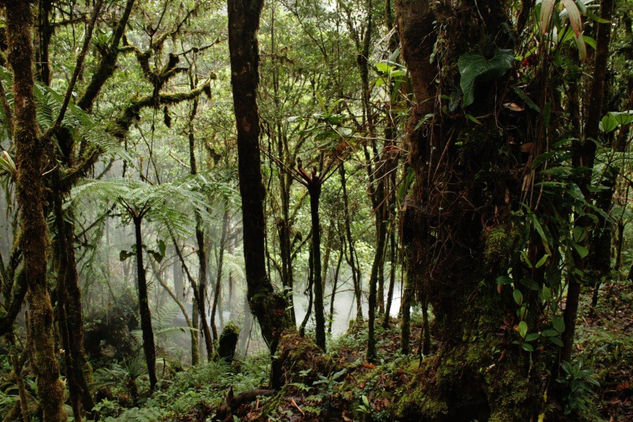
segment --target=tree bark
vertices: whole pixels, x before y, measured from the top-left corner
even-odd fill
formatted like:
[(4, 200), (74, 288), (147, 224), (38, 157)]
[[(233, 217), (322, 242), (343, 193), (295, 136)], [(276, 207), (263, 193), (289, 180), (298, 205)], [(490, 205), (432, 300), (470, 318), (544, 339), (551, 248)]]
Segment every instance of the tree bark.
[(358, 261), (354, 245), (354, 241), (351, 232), (351, 217), (349, 207), (349, 200), (347, 190), (346, 176), (344, 163), (340, 164), (339, 171), (343, 196), (344, 215), (345, 235), (348, 245), (349, 256), (347, 258), (348, 263), (351, 267), (355, 298), (356, 300), (356, 321), (359, 322), (363, 320), (362, 307), (362, 292), (361, 275)]
[[(205, 245), (205, 237), (200, 213), (196, 209), (195, 214), (196, 227), (195, 232), (197, 245), (198, 269), (198, 281), (197, 286), (198, 292), (194, 298), (198, 313), (197, 316), (195, 311), (193, 317), (195, 326), (197, 329), (198, 318), (203, 318), (207, 320), (206, 310), (207, 274), (207, 253)], [(196, 98), (193, 103), (192, 109), (189, 120), (188, 134), (189, 144), (190, 166), (190, 172), (193, 176), (197, 174), (197, 166), (195, 154), (195, 139), (193, 121), (197, 112), (198, 102)], [(203, 333), (207, 355), (207, 361), (211, 361), (213, 354), (213, 338), (210, 337), (208, 330), (203, 330)], [(199, 360), (198, 350), (194, 348), (192, 343), (192, 362)], [(213, 332), (214, 339), (217, 337), (217, 333)]]
[[(258, 70), (259, 58), (257, 38), (256, 34), (263, 5), (263, 0), (227, 0), (229, 44), (231, 67), (231, 78), (237, 133), (239, 182), (242, 205), (243, 236), (248, 299), (252, 311), (259, 321), (263, 336), (272, 354), (276, 351), (282, 332), (295, 327), (286, 312), (286, 301), (284, 297), (275, 292), (267, 276), (265, 265), (264, 233), (265, 227), (263, 208), (265, 192), (262, 182), (259, 143), (259, 117), (256, 99), (259, 76)], [(270, 378), (273, 386), (279, 387), (282, 381), (281, 369), (274, 360)]]
[(103, 86), (115, 71), (117, 59), (120, 51), (119, 44), (124, 34), (135, 0), (127, 0), (125, 8), (121, 16), (118, 20), (117, 25), (113, 32), (110, 44), (104, 49), (104, 53), (83, 95), (76, 104), (85, 111), (91, 111), (95, 100)]
[(86, 360), (84, 354), (84, 343), (83, 320), (81, 298), (74, 248), (74, 226), (69, 215), (63, 212), (61, 199), (58, 195), (54, 200), (55, 212), (55, 220), (57, 231), (56, 241), (57, 275), (58, 302), (57, 306), (60, 313), (59, 324), (64, 347), (66, 364), (66, 375), (70, 393), (71, 402), (73, 406), (75, 419), (81, 421), (81, 405), (89, 413), (92, 409), (94, 402), (85, 375)]
[[(332, 289), (330, 301), (330, 308), (328, 324), (328, 333), (331, 334), (332, 332), (333, 319), (334, 319), (335, 298), (337, 290), (338, 280), (340, 272), (340, 269), (343, 258), (343, 251), (341, 248), (337, 262), (334, 276)], [(341, 243), (342, 245), (342, 238)]]
[(222, 222), (222, 232), (220, 241), (218, 246), (219, 250), (218, 256), (216, 280), (214, 291), (214, 297), (211, 314), (211, 324), (214, 337), (217, 340), (217, 330), (215, 324), (215, 318), (218, 306), (221, 302), (222, 295), (221, 294), (224, 256), (227, 240), (229, 225), (229, 214), (228, 201), (225, 205), (224, 215)]
[(29, 322), (31, 339), (34, 353), (32, 359), (34, 371), (37, 377), (38, 395), (45, 422), (54, 422), (66, 420), (64, 408), (64, 387), (59, 377), (59, 368), (56, 355), (53, 328), (54, 315), (47, 287), (47, 262), (48, 230), (44, 216), (44, 186), (42, 174), (44, 167), (44, 152), (51, 140), (38, 138), (36, 116), (36, 108), (33, 91), (34, 83), (32, 61), (33, 53), (31, 35), (32, 17), (29, 2), (3, 1), (7, 12), (6, 18), (8, 45), (8, 59), (13, 71), (14, 108), (17, 179), (16, 187), (20, 226), (19, 242), (24, 258), (24, 272), (28, 288), (27, 297), (29, 304)]
[(320, 249), (321, 243), (319, 211), (319, 203), (322, 184), (322, 180), (314, 173), (308, 187), (310, 198), (310, 205), (312, 236), (312, 259), (314, 283), (314, 302), (316, 343), (325, 353), (326, 349), (325, 328), (323, 283), (321, 271), (321, 253)]
[[(370, 278), (370, 289), (368, 305), (368, 336), (367, 359), (369, 362), (373, 362), (377, 359), (376, 350), (375, 330), (377, 299), (377, 289), (378, 273), (382, 271), (385, 252), (385, 246), (387, 226), (385, 217), (382, 211), (386, 208), (383, 203), (375, 213), (380, 214), (377, 226), (377, 235), (375, 257), (372, 266)], [(384, 186), (383, 182), (379, 182), (382, 193), (377, 195), (378, 198), (384, 199)]]
[[(605, 23), (598, 23), (593, 79), (591, 86), (591, 91), (587, 108), (587, 116), (584, 129), (584, 140), (580, 148), (574, 151), (572, 159), (575, 168), (584, 168), (585, 171), (579, 186), (588, 202), (592, 200), (590, 191), (591, 179), (599, 134), (599, 123), (602, 116), (608, 57), (611, 34), (611, 18), (614, 4), (614, 0), (602, 0), (600, 4), (600, 14)], [(560, 360), (570, 361), (571, 357), (576, 325), (576, 320), (582, 283), (588, 269), (588, 262), (574, 251), (574, 264), (584, 275), (578, 276), (574, 270), (570, 275), (567, 298), (564, 316), (565, 330), (563, 334), (563, 341), (564, 345)], [(591, 226), (591, 221), (586, 217), (578, 219), (577, 225), (587, 232)], [(588, 233), (587, 238), (591, 238)]]
[(143, 261), (143, 248), (141, 228), (144, 212), (133, 215), (135, 234), (138, 292), (139, 308), (143, 341), (143, 346), (150, 383), (150, 393), (154, 390), (157, 382), (155, 366), (156, 355), (149, 303), (147, 289), (146, 273)]
[[(490, 225), (503, 227), (508, 221), (513, 205), (521, 201), (521, 184), (510, 170), (525, 166), (520, 152), (507, 149), (509, 131), (522, 121), (497, 107), (511, 91), (512, 70), (477, 85), (476, 100), (469, 107), (454, 103), (455, 111), (450, 111), (444, 98), (461, 90), (458, 60), (468, 54), (488, 55), (492, 51), (512, 48), (512, 20), (507, 16), (508, 2), (494, 0), (462, 1), (425, 1), (395, 0), (403, 56), (412, 80), (415, 101), (408, 125), (409, 164), (415, 172), (415, 184), (409, 195), (402, 220), (402, 237), (408, 277), (405, 297), (417, 291), (419, 297), (431, 305), (435, 316), (434, 333), (439, 345), (438, 354), (424, 366), (421, 379), (434, 381), (418, 384), (420, 399), (416, 404), (422, 420), (535, 420), (538, 416), (541, 395), (530, 380), (530, 357), (518, 348), (507, 348), (501, 359), (495, 347), (505, 348), (499, 329), (506, 320), (516, 320), (516, 305), (508, 292), (496, 293), (492, 269), (484, 261), (484, 245)], [(467, 119), (466, 113), (485, 117), (479, 126)], [(504, 336), (517, 336), (510, 328)], [(441, 411), (433, 410), (434, 406), (446, 407)], [(511, 156), (510, 161), (504, 158), (503, 153)]]

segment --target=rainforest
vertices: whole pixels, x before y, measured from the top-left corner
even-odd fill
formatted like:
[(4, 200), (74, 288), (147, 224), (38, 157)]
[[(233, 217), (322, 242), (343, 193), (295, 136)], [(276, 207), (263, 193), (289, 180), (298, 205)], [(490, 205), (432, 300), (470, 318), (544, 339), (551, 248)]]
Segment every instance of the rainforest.
[(456, 422), (633, 421), (633, 204), (633, 0), (0, 0), (0, 421), (397, 421)]

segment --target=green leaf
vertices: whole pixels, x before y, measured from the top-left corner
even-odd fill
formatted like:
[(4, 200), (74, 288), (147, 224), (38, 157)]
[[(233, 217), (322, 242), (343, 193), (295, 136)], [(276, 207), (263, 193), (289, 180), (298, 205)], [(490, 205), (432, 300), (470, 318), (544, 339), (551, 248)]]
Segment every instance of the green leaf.
[(521, 337), (525, 338), (527, 333), (528, 329), (527, 323), (525, 321), (521, 321), (518, 326), (519, 330), (519, 333)]
[(544, 285), (541, 291), (541, 299), (544, 301), (546, 301), (550, 299), (551, 297), (551, 290), (549, 287), (545, 286)]
[(605, 19), (600, 17), (589, 11), (587, 14), (587, 18), (588, 17), (595, 22), (604, 24), (609, 23), (609, 21)]
[(164, 256), (162, 255), (158, 252), (154, 250), (147, 250), (148, 254), (150, 254), (155, 261), (159, 263), (161, 262)]
[(362, 401), (365, 406), (369, 407), (370, 405), (368, 398), (364, 395), (362, 395)]
[(633, 123), (633, 110), (626, 110), (628, 111), (616, 112), (610, 112), (603, 116), (599, 125), (601, 132), (608, 133), (617, 129), (622, 126), (624, 126)]
[(380, 63), (376, 63), (376, 69), (380, 72), (385, 73), (389, 73), (394, 67), (389, 64), (385, 62), (378, 62)]
[(513, 292), (513, 297), (515, 301), (518, 305), (521, 305), (523, 302), (523, 296), (521, 291), (517, 289), (516, 288)]
[(543, 331), (542, 334), (545, 337), (554, 337), (559, 335), (559, 333), (555, 330), (551, 329), (547, 329)]
[(536, 263), (535, 267), (538, 268), (542, 267), (546, 262), (550, 255), (546, 254)]
[(597, 45), (597, 43), (595, 39), (586, 35), (583, 35), (582, 37), (585, 43), (591, 47), (595, 50)]
[(526, 104), (529, 108), (538, 113), (542, 112), (541, 111), (540, 107), (524, 92), (519, 88), (515, 87), (513, 90)]
[(559, 333), (561, 333), (565, 331), (565, 325), (563, 320), (561, 316), (556, 316), (552, 319), (552, 323), (555, 330)]
[(578, 51), (579, 57), (581, 61), (585, 61), (587, 57), (587, 53), (586, 46), (584, 39), (584, 38), (581, 33), (579, 36), (575, 36), (574, 38)]
[(479, 125), (482, 125), (481, 121), (480, 121), (475, 117), (467, 113), (464, 115), (471, 121)]
[(531, 344), (527, 343), (523, 343), (522, 346), (523, 350), (527, 351), (528, 352), (533, 352), (534, 350), (533, 346)]
[(589, 250), (585, 247), (577, 243), (574, 243), (573, 245), (580, 258), (583, 259), (589, 254)]
[(476, 82), (480, 81), (497, 79), (505, 74), (512, 66), (514, 58), (513, 50), (496, 48), (493, 58), (489, 59), (480, 54), (474, 53), (467, 53), (461, 56), (458, 61), (458, 66), (460, 74), (460, 85), (463, 95), (463, 99), (462, 103), (465, 108), (474, 102), (475, 88)]
[(498, 276), (496, 279), (496, 284), (505, 285), (511, 284), (512, 282), (512, 281), (508, 276), (504, 275), (502, 276)]
[(538, 339), (539, 335), (538, 333), (530, 333), (526, 335), (525, 340), (526, 342), (530, 342), (535, 340)]
[(549, 337), (549, 340), (554, 344), (560, 347), (564, 347), (564, 345), (562, 341), (559, 337), (553, 336), (554, 337)]
[(535, 230), (536, 230), (540, 237), (542, 241), (542, 243), (547, 253), (547, 254), (552, 255), (549, 245), (549, 240), (544, 231), (539, 221), (537, 215), (531, 212), (530, 211), (530, 216)]

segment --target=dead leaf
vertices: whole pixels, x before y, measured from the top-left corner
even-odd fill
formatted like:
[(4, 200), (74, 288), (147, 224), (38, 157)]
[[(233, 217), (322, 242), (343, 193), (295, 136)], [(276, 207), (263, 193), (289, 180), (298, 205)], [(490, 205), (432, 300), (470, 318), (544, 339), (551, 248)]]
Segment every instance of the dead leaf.
[(513, 102), (506, 102), (508, 103), (504, 103), (503, 106), (511, 111), (516, 112), (520, 112), (525, 110), (525, 108)]

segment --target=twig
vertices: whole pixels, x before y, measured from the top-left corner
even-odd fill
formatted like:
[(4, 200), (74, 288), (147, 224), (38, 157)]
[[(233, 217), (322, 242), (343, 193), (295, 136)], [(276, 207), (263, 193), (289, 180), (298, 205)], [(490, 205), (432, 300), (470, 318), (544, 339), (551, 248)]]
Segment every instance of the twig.
[(291, 403), (295, 408), (299, 410), (299, 412), (303, 415), (301, 416), (305, 416), (305, 414), (303, 410), (298, 406), (294, 399), (294, 398), (291, 397), (290, 402), (291, 400)]
[(93, 13), (85, 36), (81, 51), (77, 59), (77, 62), (70, 82), (67, 88), (65, 96), (58, 116), (54, 124), (49, 131), (54, 132), (60, 126), (63, 120), (69, 104), (75, 84), (83, 67), (83, 63), (90, 45), (92, 37), (93, 30), (96, 24), (97, 17), (99, 16), (104, 0), (99, 0), (94, 7)]

